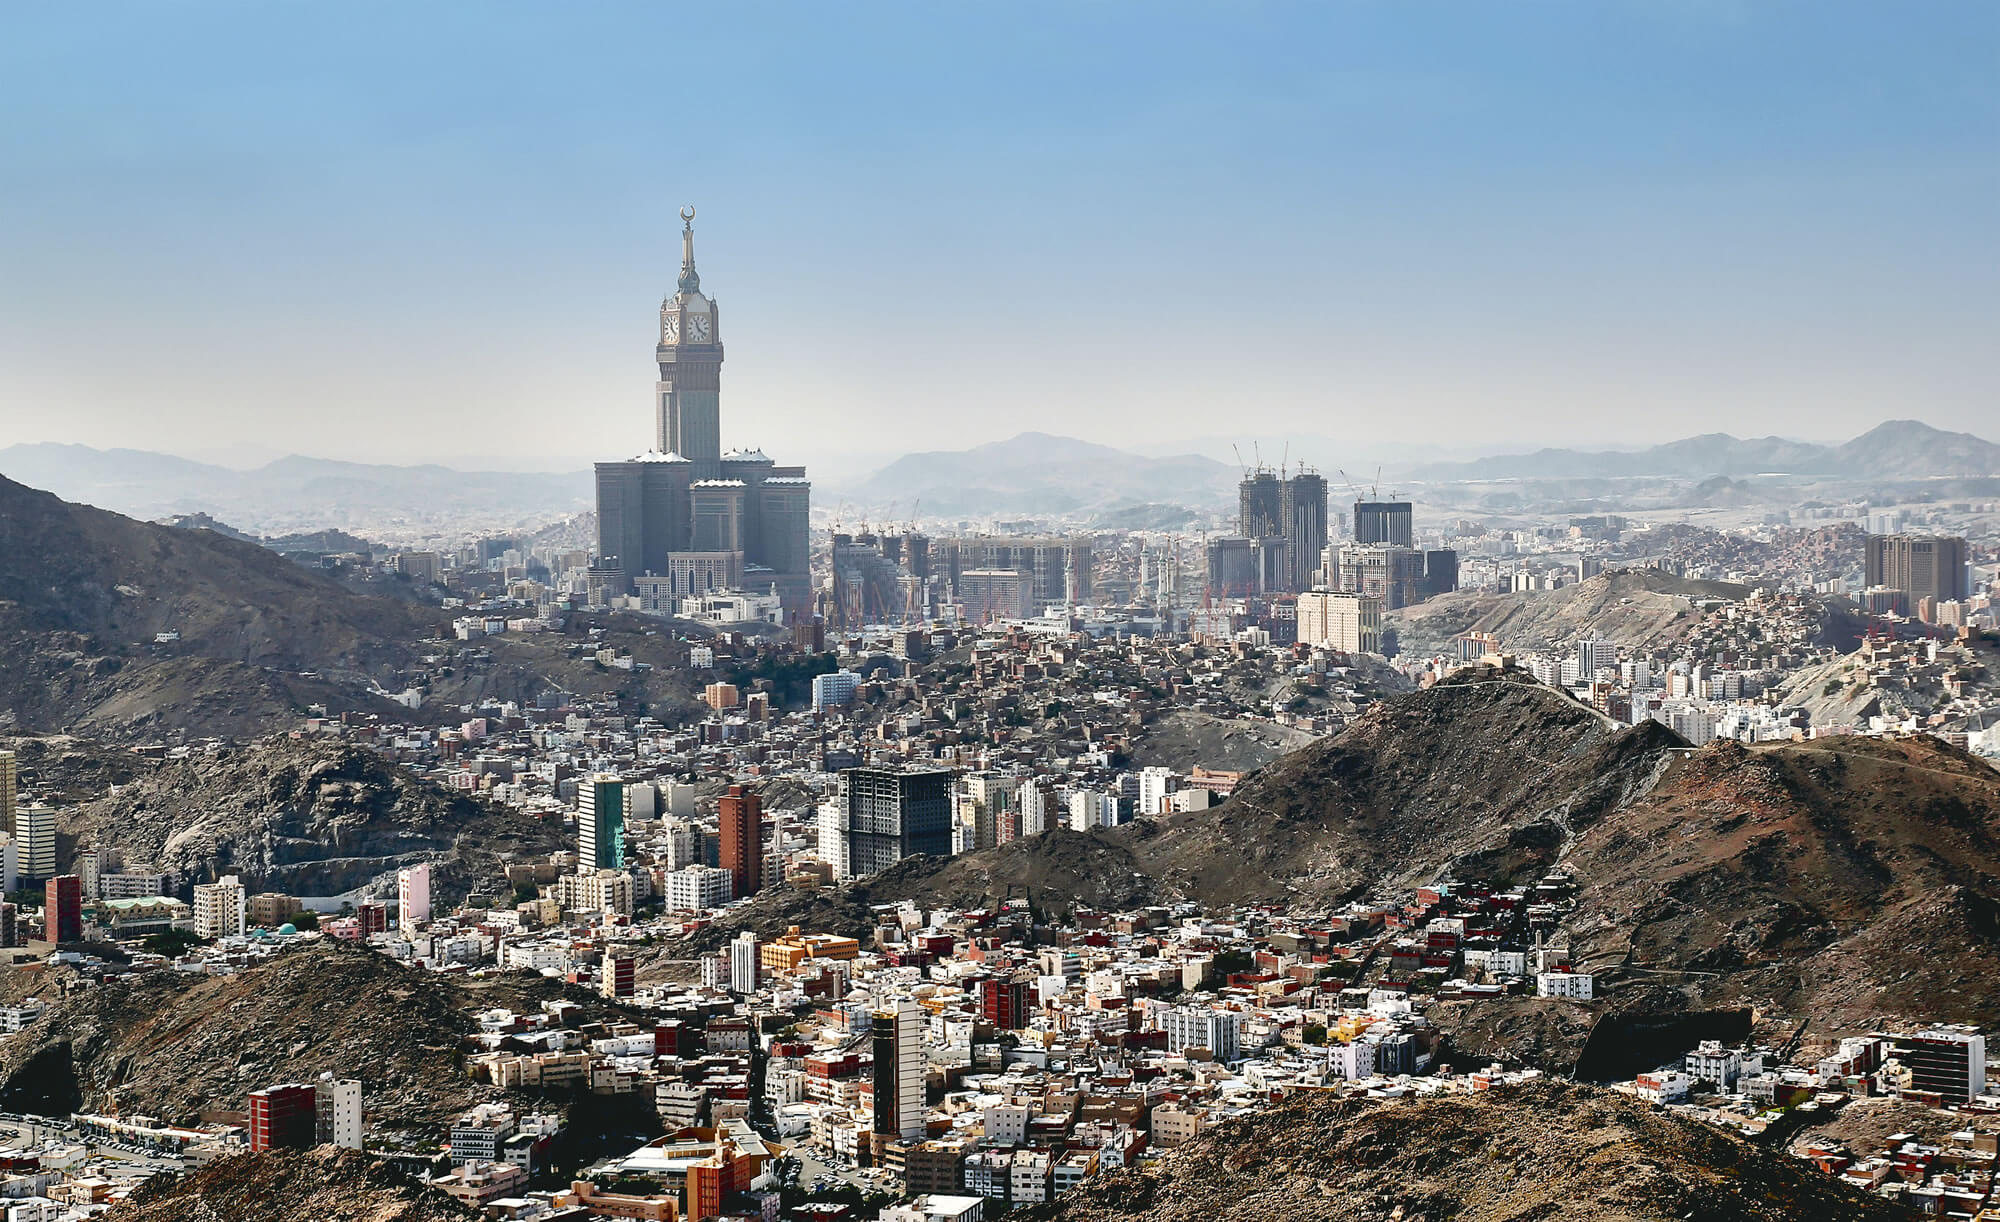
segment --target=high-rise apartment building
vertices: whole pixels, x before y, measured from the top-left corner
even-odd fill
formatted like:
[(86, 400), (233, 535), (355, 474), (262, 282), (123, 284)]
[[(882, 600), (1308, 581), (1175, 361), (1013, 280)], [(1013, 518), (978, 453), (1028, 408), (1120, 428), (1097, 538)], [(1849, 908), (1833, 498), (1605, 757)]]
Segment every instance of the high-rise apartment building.
[(241, 935), (247, 931), (247, 895), (238, 875), (228, 875), (211, 884), (199, 884), (194, 887), (193, 930), (198, 937), (209, 939)]
[(763, 881), (764, 831), (760, 796), (741, 785), (731, 785), (719, 804), (719, 866), (732, 875), (732, 893), (735, 898), (747, 898), (760, 889)]
[(400, 928), (405, 932), (411, 932), (431, 919), (430, 872), (428, 862), (398, 871), (398, 917)]
[(83, 936), (81, 880), (74, 874), (50, 877), (45, 884), (45, 939), (53, 943), (64, 944), (79, 942)]
[(667, 872), (664, 876), (664, 898), (668, 911), (695, 912), (713, 909), (728, 903), (732, 897), (733, 875), (729, 870), (703, 865), (691, 865), (680, 870)]
[(1890, 535), (1868, 537), (1864, 557), (1865, 582), (1868, 587), (1888, 587), (1906, 592), (1910, 609), (1925, 597), (1940, 602), (1968, 598), (1967, 541), (1961, 537), (1940, 536)]
[(1985, 1036), (1973, 1028), (1955, 1026), (1929, 1029), (1916, 1033), (1891, 1037), (1896, 1057), (1910, 1073), (1914, 1090), (1940, 1095), (1947, 1107), (1968, 1103), (1974, 1096), (1985, 1093), (1986, 1071)]
[(927, 1115), (924, 1086), (926, 1065), (924, 1037), (928, 1024), (927, 1012), (916, 1002), (904, 998), (877, 1009), (872, 1016), (873, 1086), (873, 1133), (890, 1140), (918, 1140), (925, 1134)]
[(1218, 1062), (1230, 1063), (1239, 1059), (1240, 1015), (1233, 1011), (1191, 1005), (1163, 1007), (1159, 1013), (1159, 1026), (1167, 1034), (1169, 1051), (1177, 1054), (1196, 1047), (1208, 1049)]
[(293, 1083), (276, 1085), (248, 1095), (249, 1140), (251, 1152), (262, 1152), (277, 1148), (311, 1149), (317, 1137), (318, 1118), (315, 1086), (306, 1084)]
[(578, 790), (578, 820), (579, 870), (585, 872), (597, 869), (620, 869), (624, 864), (624, 814), (625, 786), (622, 777), (612, 773), (595, 773), (586, 778)]
[(57, 872), (57, 813), (55, 808), (47, 803), (31, 802), (17, 805), (14, 819), (14, 837), (20, 881), (39, 882), (55, 876)]
[(1299, 595), (1297, 603), (1297, 630), (1299, 643), (1323, 647), (1347, 653), (1381, 653), (1383, 600), (1378, 596), (1356, 593), (1312, 591)]
[(761, 945), (754, 931), (744, 930), (729, 944), (729, 991), (742, 995), (754, 994), (758, 985)]
[(811, 688), (813, 708), (815, 712), (824, 712), (828, 708), (845, 706), (852, 703), (859, 686), (859, 675), (844, 668), (839, 671), (815, 676)]
[(1411, 548), (1414, 542), (1412, 504), (1408, 502), (1357, 501), (1354, 505), (1354, 541), (1358, 544), (1387, 544), (1398, 547)]
[(905, 857), (920, 853), (948, 856), (953, 852), (952, 803), (955, 773), (947, 769), (900, 772), (874, 768), (851, 768), (840, 772), (837, 799), (848, 875), (862, 877), (883, 870)]
[(662, 303), (655, 359), (660, 377), (655, 387), (656, 425), (652, 449), (628, 461), (596, 463), (596, 497), (599, 517), (598, 558), (594, 567), (619, 594), (631, 592), (638, 577), (669, 578), (668, 587), (653, 594), (672, 599), (730, 587), (763, 593), (775, 588), (787, 612), (805, 611), (811, 603), (809, 519), (810, 484), (802, 467), (781, 467), (757, 450), (721, 451), (719, 381), (724, 356), (717, 303), (702, 293), (692, 251), (692, 208), (683, 210), (683, 263), (675, 292)]
[(9, 750), (0, 750), (0, 831), (10, 836), (15, 834), (15, 815), (18, 798), (18, 762), (16, 754)]
[(315, 1086), (316, 1136), (318, 1144), (356, 1150), (364, 1149), (362, 1087), (358, 1080), (336, 1078), (329, 1072), (321, 1074)]

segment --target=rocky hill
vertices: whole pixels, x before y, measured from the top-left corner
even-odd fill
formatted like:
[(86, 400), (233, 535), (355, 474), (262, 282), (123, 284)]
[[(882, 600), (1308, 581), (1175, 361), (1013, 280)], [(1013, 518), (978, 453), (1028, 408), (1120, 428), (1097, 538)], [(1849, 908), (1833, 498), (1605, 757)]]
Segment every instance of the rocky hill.
[(562, 828), (444, 788), (401, 769), (371, 750), (331, 740), (277, 738), (240, 748), (166, 764), (118, 790), (69, 811), (62, 831), (73, 844), (117, 847), (130, 865), (151, 865), (176, 874), (184, 886), (236, 872), (251, 890), (279, 890), (305, 896), (336, 896), (416, 861), (434, 861), (434, 890), (443, 896), (463, 895), (471, 880), (491, 876), (502, 853), (546, 854), (562, 846)]
[(1407, 654), (1449, 653), (1454, 636), (1473, 631), (1493, 633), (1511, 651), (1560, 648), (1593, 633), (1641, 652), (1679, 639), (1696, 621), (1694, 598), (1744, 599), (1749, 589), (1728, 583), (1687, 580), (1653, 569), (1610, 572), (1555, 591), (1508, 593), (1468, 590), (1446, 594), (1391, 613), (1387, 620), (1397, 628), (1399, 647)]
[(293, 712), (318, 699), (344, 707), (376, 707), (365, 695), (371, 678), (400, 664), (410, 643), (432, 627), (432, 616), (406, 603), (354, 593), (263, 548), (210, 531), (187, 531), (140, 522), (0, 479), (0, 651), (0, 721), (28, 730), (150, 731), (170, 724), (205, 733), (240, 734), (273, 711)]
[(1232, 1222), (1281, 1218), (1291, 1222), (1618, 1222), (1865, 1220), (1904, 1217), (1902, 1210), (1848, 1187), (1807, 1164), (1711, 1128), (1658, 1113), (1635, 1099), (1590, 1087), (1553, 1084), (1405, 1102), (1307, 1094), (1214, 1131), (1166, 1157), (1156, 1170), (1102, 1175), (1025, 1216), (1035, 1222)]
[(737, 921), (774, 933), (788, 925), (865, 933), (872, 903), (986, 906), (1025, 889), (1045, 912), (1080, 905), (1115, 909), (1185, 898), (1216, 906), (1276, 900), (1310, 912), (1358, 898), (1397, 900), (1415, 886), (1445, 878), (1521, 883), (1560, 865), (1581, 888), (1563, 929), (1575, 960), (1598, 975), (1598, 1000), (1588, 1005), (1511, 998), (1441, 1006), (1436, 1017), (1465, 1057), (1503, 1057), (1570, 1073), (1596, 1028), (1608, 1046), (1640, 1027), (1744, 1033), (1754, 1018), (1863, 1026), (1887, 1019), (2000, 1023), (2000, 771), (1933, 738), (1893, 741), (1841, 738), (1750, 748), (1724, 741), (1695, 750), (1656, 722), (1626, 728), (1515, 672), (1465, 670), (1443, 685), (1379, 702), (1342, 733), (1286, 755), (1247, 779), (1221, 807), (1085, 833), (1062, 830), (950, 859), (914, 858), (843, 889), (763, 895), (702, 936), (719, 944)]
[(0, 1043), (0, 1109), (59, 1114), (81, 1109), (144, 1113), (179, 1122), (207, 1109), (241, 1110), (246, 1092), (279, 1082), (310, 1080), (325, 1071), (362, 1080), (368, 1124), (389, 1130), (435, 1124), (498, 1092), (468, 1079), (460, 1065), (461, 1043), (481, 1010), (500, 1006), (537, 1011), (543, 1000), (567, 996), (597, 1016), (621, 1015), (594, 994), (523, 972), (477, 979), (410, 969), (371, 951), (335, 946), (329, 940), (224, 976), (191, 976), (162, 970), (63, 993), (67, 969), (56, 969), (40, 994), (52, 1007), (41, 1023)]
[(1839, 737), (1753, 748), (1720, 741), (1677, 762), (1648, 794), (1581, 834), (1564, 862), (1584, 886), (1572, 922), (1574, 955), (1588, 965), (1677, 984), (1705, 1003), (1741, 1002), (1852, 1026), (1887, 1015), (1992, 1024), (2000, 1018), (2000, 838), (2000, 771), (1931, 737), (1892, 740)]
[(458, 1201), (358, 1152), (323, 1147), (307, 1152), (285, 1150), (232, 1156), (181, 1177), (152, 1181), (127, 1201), (102, 1214), (103, 1222), (297, 1222), (469, 1222), (482, 1216)]
[[(1227, 803), (1211, 809), (1083, 833), (1060, 829), (995, 849), (944, 859), (914, 858), (850, 887), (861, 907), (909, 898), (944, 904), (993, 904), (1025, 886), (1044, 909), (1126, 906), (1182, 898), (1219, 906), (1244, 901), (1288, 901), (1318, 906), (1433, 879), (1455, 869), (1504, 878), (1547, 869), (1581, 829), (1645, 790), (1683, 741), (1657, 724), (1622, 728), (1566, 695), (1514, 673), (1467, 670), (1454, 682), (1380, 701), (1343, 732), (1287, 754), (1246, 780)], [(839, 916), (842, 902), (823, 895), (808, 899), (764, 898), (738, 911), (736, 918), (778, 926), (795, 914)]]

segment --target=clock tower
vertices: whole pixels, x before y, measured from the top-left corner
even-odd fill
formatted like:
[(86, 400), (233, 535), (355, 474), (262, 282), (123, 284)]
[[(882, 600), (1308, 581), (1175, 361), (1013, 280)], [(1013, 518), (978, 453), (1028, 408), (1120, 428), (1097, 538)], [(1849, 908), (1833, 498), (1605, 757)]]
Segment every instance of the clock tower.
[(719, 338), (717, 304), (702, 294), (693, 256), (692, 222), (696, 212), (691, 205), (683, 208), (683, 263), (675, 292), (662, 303), (660, 333), (656, 356), (660, 375), (656, 386), (657, 450), (680, 455), (694, 463), (697, 478), (708, 478), (720, 472), (719, 373), (724, 354)]

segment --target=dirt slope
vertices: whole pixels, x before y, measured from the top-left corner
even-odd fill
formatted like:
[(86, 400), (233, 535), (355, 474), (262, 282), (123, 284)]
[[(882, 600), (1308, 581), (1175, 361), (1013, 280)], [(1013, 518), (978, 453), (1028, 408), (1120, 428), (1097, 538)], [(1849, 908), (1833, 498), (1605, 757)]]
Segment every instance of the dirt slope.
[(325, 1147), (307, 1152), (281, 1151), (233, 1156), (188, 1175), (147, 1185), (130, 1200), (102, 1214), (104, 1222), (355, 1222), (467, 1222), (481, 1215), (450, 1197), (360, 1153)]
[(1584, 886), (1574, 921), (1577, 955), (1592, 965), (1630, 964), (1656, 970), (1710, 999), (1735, 999), (1854, 1024), (1885, 1014), (1989, 1024), (2000, 1020), (2000, 771), (1929, 736), (1893, 741), (1840, 737), (1751, 749), (1732, 743), (1715, 743), (1677, 763), (1645, 797), (1585, 832), (1567, 861)]
[(281, 890), (300, 895), (336, 895), (418, 860), (438, 862), (436, 888), (447, 898), (489, 871), (497, 852), (546, 853), (560, 847), (561, 828), (468, 797), (412, 775), (364, 748), (326, 740), (277, 738), (218, 754), (167, 764), (110, 795), (74, 809), (64, 830), (76, 843), (118, 847), (132, 866), (155, 865), (176, 873), (185, 886), (235, 871), (252, 890)]
[[(355, 593), (266, 549), (218, 533), (148, 524), (0, 480), (0, 649), (0, 718), (30, 730), (166, 723), (203, 732), (237, 733), (240, 707), (266, 700), (285, 706), (331, 692), (346, 694), (346, 707), (359, 707), (371, 676), (393, 667), (435, 618), (407, 603)], [(274, 684), (266, 676), (318, 672), (322, 679)], [(172, 644), (154, 642), (162, 631), (180, 634)]]
[(43, 993), (52, 1010), (29, 1031), (0, 1043), (0, 1108), (56, 1114), (82, 1109), (151, 1114), (177, 1123), (205, 1109), (242, 1109), (247, 1091), (288, 1081), (310, 1081), (323, 1071), (362, 1080), (368, 1124), (389, 1129), (434, 1124), (497, 1092), (468, 1079), (459, 1064), (462, 1038), (475, 1029), (477, 1012), (498, 1006), (537, 1011), (542, 1000), (566, 997), (582, 1002), (588, 1015), (622, 1015), (593, 994), (524, 972), (473, 980), (403, 967), (374, 952), (325, 944), (293, 951), (229, 976), (191, 977), (164, 971), (58, 995), (56, 979)]
[(1154, 1173), (1124, 1172), (1099, 1177), (1026, 1216), (1038, 1222), (1266, 1222), (1446, 1222), (1640, 1222), (1810, 1219), (1828, 1221), (1902, 1218), (1902, 1212), (1818, 1172), (1813, 1166), (1709, 1128), (1658, 1113), (1633, 1099), (1590, 1087), (1549, 1084), (1511, 1090), (1402, 1102), (1306, 1095), (1219, 1129), (1167, 1157)]

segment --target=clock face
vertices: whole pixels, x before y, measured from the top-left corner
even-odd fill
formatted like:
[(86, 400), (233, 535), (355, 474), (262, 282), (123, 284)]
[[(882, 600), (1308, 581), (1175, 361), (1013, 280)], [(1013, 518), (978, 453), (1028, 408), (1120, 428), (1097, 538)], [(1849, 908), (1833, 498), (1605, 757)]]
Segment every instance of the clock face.
[(670, 344), (679, 342), (680, 318), (677, 313), (669, 313), (663, 316), (662, 330), (663, 342)]
[(697, 342), (706, 342), (711, 336), (711, 318), (705, 314), (693, 314), (687, 318), (689, 338)]

